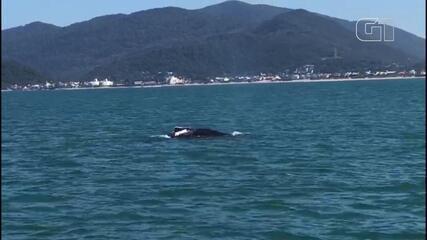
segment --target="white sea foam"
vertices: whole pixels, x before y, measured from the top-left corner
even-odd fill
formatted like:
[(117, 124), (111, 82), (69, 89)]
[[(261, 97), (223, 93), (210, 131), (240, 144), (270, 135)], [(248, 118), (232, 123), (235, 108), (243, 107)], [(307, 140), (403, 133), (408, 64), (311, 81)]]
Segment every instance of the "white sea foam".
[(244, 133), (237, 131), (233, 131), (231, 135), (234, 136), (241, 135), (245, 134)]
[(158, 138), (164, 138), (168, 139), (171, 138), (171, 137), (165, 134), (161, 135), (152, 135), (149, 137)]

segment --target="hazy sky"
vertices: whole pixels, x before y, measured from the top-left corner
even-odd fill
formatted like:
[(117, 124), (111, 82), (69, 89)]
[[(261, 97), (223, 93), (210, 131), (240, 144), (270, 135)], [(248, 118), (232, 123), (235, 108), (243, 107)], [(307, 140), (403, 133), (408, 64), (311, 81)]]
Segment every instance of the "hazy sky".
[[(2, 0), (2, 29), (5, 29), (22, 25), (35, 21), (40, 21), (53, 24), (60, 26), (66, 26), (73, 23), (88, 20), (94, 17), (108, 14), (127, 13), (159, 7), (172, 6), (180, 7), (188, 9), (195, 9), (225, 1), (223, 0), (110, 0)], [(360, 18), (372, 17), (389, 18), (393, 25), (425, 38), (425, 0), (245, 0), (245, 2), (266, 4), (294, 9), (301, 8), (339, 18), (350, 20), (356, 20)]]

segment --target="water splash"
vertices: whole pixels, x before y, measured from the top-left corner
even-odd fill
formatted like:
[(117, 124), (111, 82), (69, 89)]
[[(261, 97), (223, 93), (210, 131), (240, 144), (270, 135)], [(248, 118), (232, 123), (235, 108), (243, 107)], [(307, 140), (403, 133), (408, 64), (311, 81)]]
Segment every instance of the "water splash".
[(167, 139), (171, 138), (171, 137), (165, 134), (161, 134), (163, 135), (152, 135), (149, 137), (156, 138), (163, 138)]
[[(165, 134), (160, 134), (162, 135), (152, 135), (149, 137), (156, 138), (161, 138), (168, 139), (172, 138), (170, 136)], [(244, 135), (249, 133), (245, 133), (237, 131), (234, 131), (230, 134), (233, 136)]]
[(246, 134), (238, 131), (234, 131), (230, 134), (233, 136), (243, 135)]

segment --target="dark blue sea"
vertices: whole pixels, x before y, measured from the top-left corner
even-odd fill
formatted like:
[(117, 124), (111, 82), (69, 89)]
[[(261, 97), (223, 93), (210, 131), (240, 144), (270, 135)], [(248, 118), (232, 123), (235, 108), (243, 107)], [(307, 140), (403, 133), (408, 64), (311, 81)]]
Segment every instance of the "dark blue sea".
[[(425, 239), (425, 79), (411, 80), (236, 85), (63, 91), (2, 92), (2, 225), (2, 238), (7, 239), (287, 239), (403, 239)], [(164, 137), (176, 126), (207, 127), (225, 132), (241, 132), (237, 136), (211, 139), (169, 139)]]

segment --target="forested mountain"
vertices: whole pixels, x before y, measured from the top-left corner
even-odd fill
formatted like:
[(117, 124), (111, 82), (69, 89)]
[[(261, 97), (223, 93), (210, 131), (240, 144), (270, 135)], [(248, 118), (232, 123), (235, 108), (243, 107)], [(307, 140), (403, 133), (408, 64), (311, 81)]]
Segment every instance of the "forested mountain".
[(23, 85), (38, 83), (44, 83), (50, 79), (48, 77), (41, 74), (29, 67), (10, 60), (3, 60), (1, 64), (1, 88), (3, 89), (9, 86), (14, 84)]
[[(409, 65), (424, 61), (425, 57), (425, 40), (403, 30), (397, 29), (395, 43), (365, 43), (357, 40), (354, 33), (354, 22), (334, 18), (300, 9), (294, 10), (264, 5), (253, 5), (238, 1), (228, 1), (223, 3), (195, 10), (170, 7), (147, 10), (128, 14), (108, 15), (63, 27), (38, 22), (2, 31), (2, 59), (10, 59), (27, 66), (55, 80), (87, 80), (96, 77), (108, 77), (114, 80), (142, 80), (142, 72), (171, 71), (198, 78), (207, 76), (236, 73), (256, 73), (262, 71), (278, 72), (304, 64), (314, 64), (322, 69), (350, 69), (356, 67), (384, 65), (393, 63)], [(333, 61), (324, 61), (325, 57), (333, 56), (334, 48), (338, 51), (341, 58)]]

